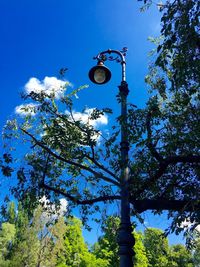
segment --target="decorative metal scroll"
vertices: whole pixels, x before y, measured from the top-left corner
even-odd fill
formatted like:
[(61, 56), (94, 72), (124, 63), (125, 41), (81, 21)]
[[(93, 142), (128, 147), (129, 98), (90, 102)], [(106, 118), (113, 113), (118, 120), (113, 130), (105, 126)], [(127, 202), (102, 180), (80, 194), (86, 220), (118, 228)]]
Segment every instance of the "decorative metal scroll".
[[(112, 61), (116, 61), (118, 63), (122, 63), (122, 57), (120, 55), (114, 56), (108, 56), (105, 54), (110, 54), (116, 51), (109, 49), (106, 51), (102, 52), (93, 58), (94, 59), (95, 59), (105, 62), (107, 60)], [(123, 47), (122, 50), (118, 51), (125, 57), (128, 50), (128, 48), (127, 47)]]

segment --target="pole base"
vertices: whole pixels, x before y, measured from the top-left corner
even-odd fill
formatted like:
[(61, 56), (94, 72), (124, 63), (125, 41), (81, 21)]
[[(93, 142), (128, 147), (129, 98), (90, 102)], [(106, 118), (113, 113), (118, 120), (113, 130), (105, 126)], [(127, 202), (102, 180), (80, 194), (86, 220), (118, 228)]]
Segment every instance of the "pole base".
[(119, 255), (120, 257), (120, 267), (133, 267), (133, 258), (134, 254), (133, 247), (135, 243), (135, 241), (134, 237), (132, 233), (133, 230), (131, 224), (129, 223), (121, 223), (120, 226), (118, 234)]

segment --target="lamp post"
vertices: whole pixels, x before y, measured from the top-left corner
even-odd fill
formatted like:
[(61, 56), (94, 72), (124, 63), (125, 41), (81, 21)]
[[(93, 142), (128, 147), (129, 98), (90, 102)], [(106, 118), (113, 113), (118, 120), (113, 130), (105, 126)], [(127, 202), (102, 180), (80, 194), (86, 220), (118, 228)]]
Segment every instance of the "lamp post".
[[(89, 72), (89, 77), (92, 82), (99, 85), (104, 84), (110, 80), (111, 76), (111, 71), (103, 64), (107, 59), (111, 61), (116, 61), (121, 64), (122, 68), (122, 76), (121, 83), (119, 87), (119, 93), (121, 105), (121, 141), (120, 145), (121, 153), (121, 170), (120, 185), (121, 207), (121, 216), (120, 225), (118, 233), (118, 239), (120, 262), (120, 267), (133, 267), (133, 253), (134, 239), (132, 233), (132, 226), (130, 220), (130, 213), (129, 190), (129, 186), (130, 180), (128, 162), (128, 156), (129, 146), (127, 130), (127, 97), (129, 92), (128, 87), (126, 80), (126, 64), (125, 59), (127, 48), (123, 48), (122, 51), (114, 50), (110, 49), (99, 53), (94, 59), (98, 60), (97, 66), (93, 67)], [(116, 57), (110, 56), (110, 55), (115, 53)], [(109, 57), (106, 56), (109, 55)]]

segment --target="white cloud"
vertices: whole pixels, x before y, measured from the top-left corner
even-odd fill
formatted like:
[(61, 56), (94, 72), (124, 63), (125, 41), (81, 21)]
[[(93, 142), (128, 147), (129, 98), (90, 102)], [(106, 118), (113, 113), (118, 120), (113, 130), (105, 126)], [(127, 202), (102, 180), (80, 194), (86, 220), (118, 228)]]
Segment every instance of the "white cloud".
[(66, 199), (62, 198), (58, 201), (60, 201), (60, 205), (58, 210), (55, 206), (55, 204), (50, 204), (50, 201), (45, 197), (47, 196), (43, 196), (39, 201), (43, 206), (43, 207), (47, 210), (43, 212), (42, 216), (44, 220), (53, 220), (57, 219), (57, 218), (65, 215), (67, 211), (67, 209), (68, 203)]
[(79, 120), (86, 124), (88, 124), (94, 127), (94, 128), (98, 128), (101, 125), (107, 125), (108, 123), (108, 118), (106, 114), (102, 115), (98, 118), (96, 120), (92, 120), (90, 117), (92, 113), (94, 110), (94, 108), (87, 108), (83, 113), (74, 111), (73, 114), (74, 119), (77, 121)]
[[(60, 80), (55, 77), (50, 77), (46, 76), (43, 80), (40, 81), (40, 80), (34, 77), (30, 78), (28, 82), (25, 84), (24, 89), (27, 94), (29, 94), (32, 92), (39, 93), (43, 91), (48, 95), (55, 93), (55, 98), (58, 99), (63, 96), (67, 86), (73, 86), (68, 81), (64, 81)], [(30, 115), (34, 116), (35, 114), (34, 108), (37, 107), (37, 104), (30, 103), (28, 104), (24, 104), (20, 105), (15, 108), (15, 113), (22, 116), (29, 115)]]
[(36, 114), (35, 109), (38, 105), (36, 104), (30, 103), (28, 104), (23, 104), (15, 107), (15, 113), (22, 116), (30, 115), (33, 116)]
[(64, 93), (66, 89), (66, 85), (71, 86), (71, 85), (69, 82), (60, 80), (55, 77), (50, 77), (46, 76), (42, 81), (34, 77), (30, 78), (28, 82), (26, 83), (24, 88), (25, 88), (26, 93), (31, 93), (32, 91), (38, 93), (39, 93), (43, 91), (48, 95), (54, 93), (56, 98), (58, 99), (63, 96)]
[(200, 225), (197, 225), (195, 229), (196, 230), (200, 233)]
[(193, 224), (189, 221), (191, 220), (185, 219), (186, 220), (182, 222), (181, 225), (182, 228), (190, 228), (192, 225)]
[(62, 214), (66, 213), (67, 209), (68, 203), (66, 199), (62, 198), (61, 200), (60, 198), (60, 207), (59, 212)]
[[(100, 117), (96, 119), (91, 119), (91, 115), (94, 110), (94, 108), (86, 108), (83, 113), (74, 111), (72, 115), (75, 121), (80, 121), (85, 124), (91, 125), (92, 126), (96, 129), (97, 129), (102, 125), (107, 125), (108, 123), (108, 119), (107, 115), (103, 114), (104, 115), (100, 115)], [(101, 131), (97, 132), (99, 133), (94, 134), (93, 138), (91, 139), (95, 140), (99, 145), (101, 138)], [(70, 114), (68, 113), (70, 112), (66, 111), (67, 114)]]
[(196, 224), (196, 222), (193, 222), (193, 224), (190, 220), (190, 218), (186, 218), (188, 219), (184, 219), (186, 220), (181, 223), (181, 227), (185, 229), (188, 229), (192, 227), (195, 226), (195, 227), (195, 230), (199, 232), (200, 232), (200, 225), (194, 226), (197, 225)]

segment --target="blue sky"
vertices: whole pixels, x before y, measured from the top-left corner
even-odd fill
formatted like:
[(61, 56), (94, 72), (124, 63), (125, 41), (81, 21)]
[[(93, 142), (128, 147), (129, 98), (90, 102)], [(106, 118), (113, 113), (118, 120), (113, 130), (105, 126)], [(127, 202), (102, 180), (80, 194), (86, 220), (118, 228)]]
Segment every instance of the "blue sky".
[[(1, 92), (0, 119), (0, 128), (4, 125), (7, 119), (14, 114), (15, 107), (21, 104), (20, 93), (30, 78), (35, 77), (41, 81), (46, 77), (58, 77), (58, 73), (61, 68), (67, 67), (66, 79), (70, 81), (75, 88), (86, 84), (90, 87), (80, 94), (76, 106), (77, 111), (85, 106), (92, 107), (110, 107), (119, 112), (118, 106), (115, 97), (117, 93), (117, 87), (120, 83), (120, 65), (113, 62), (107, 62), (112, 72), (112, 78), (110, 82), (103, 86), (91, 84), (88, 77), (88, 70), (97, 63), (92, 59), (97, 53), (109, 48), (119, 50), (125, 46), (129, 49), (127, 55), (127, 81), (130, 89), (129, 102), (135, 104), (140, 107), (144, 106), (147, 99), (147, 88), (144, 82), (149, 60), (148, 53), (154, 46), (146, 39), (150, 36), (159, 36), (160, 15), (155, 5), (145, 13), (140, 12), (141, 3), (134, 0), (87, 0), (83, 1), (77, 0), (8, 0), (0, 0), (0, 32), (1, 40), (0, 44), (1, 58), (0, 62)], [(147, 212), (145, 219), (148, 225), (156, 227), (166, 227), (166, 221), (161, 217), (153, 217)], [(86, 234), (89, 242), (93, 242), (96, 238), (95, 230), (91, 235)], [(174, 243), (180, 241), (179, 237), (173, 236), (169, 239)]]
[[(99, 96), (102, 96), (102, 92), (107, 92), (101, 100), (104, 105), (114, 101), (117, 86), (120, 82), (119, 76), (120, 68), (117, 64), (111, 63), (108, 65), (112, 68), (113, 76), (112, 81), (107, 85), (103, 87), (95, 86), (91, 84), (88, 78), (88, 71), (95, 63), (92, 59), (97, 53), (108, 48), (119, 49), (125, 46), (129, 48), (127, 59), (127, 77), (133, 101), (141, 104), (145, 101), (146, 89), (144, 83), (144, 75), (146, 74), (147, 62), (147, 54), (150, 49), (151, 44), (147, 41), (147, 36), (158, 34), (159, 22), (159, 12), (154, 8), (145, 13), (140, 13), (141, 2), (134, 0), (111, 0), (91, 1), (41, 0), (29, 1), (21, 0), (17, 1), (13, 0), (0, 0), (0, 26), (1, 40), (0, 44), (1, 58), (0, 64), (1, 74), (1, 123), (4, 123), (7, 116), (11, 114), (15, 106), (19, 104), (20, 100), (19, 94), (25, 84), (32, 77), (36, 77), (41, 80), (46, 76), (57, 76), (60, 68), (65, 67), (69, 68), (66, 78), (76, 86), (87, 84), (91, 85), (88, 93), (92, 102), (96, 105), (99, 101)], [(83, 96), (83, 102), (85, 97), (88, 101), (88, 96)]]

